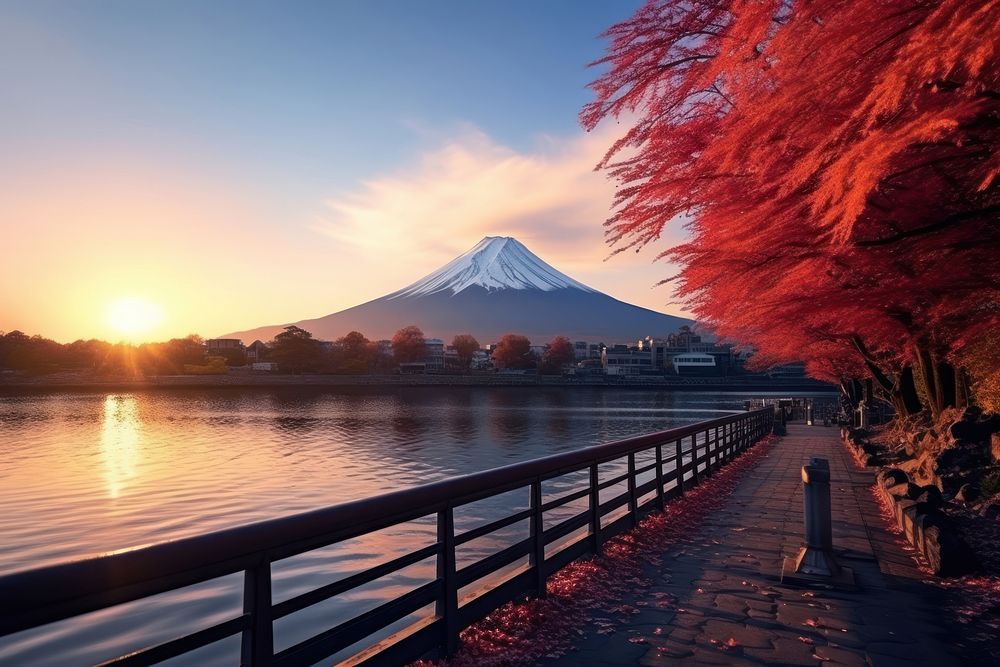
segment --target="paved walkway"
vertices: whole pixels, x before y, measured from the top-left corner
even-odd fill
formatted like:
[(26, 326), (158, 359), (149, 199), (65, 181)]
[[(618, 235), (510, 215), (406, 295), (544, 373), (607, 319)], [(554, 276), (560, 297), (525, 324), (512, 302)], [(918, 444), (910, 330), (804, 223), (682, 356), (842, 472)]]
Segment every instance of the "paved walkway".
[[(839, 440), (838, 429), (793, 424), (768, 455), (741, 482), (722, 510), (712, 516), (689, 542), (668, 550), (659, 569), (649, 572), (656, 584), (625, 602), (639, 609), (626, 626), (611, 634), (602, 634), (599, 619), (574, 651), (552, 664), (656, 665), (697, 664), (755, 665), (764, 664), (810, 665), (829, 664), (889, 666), (932, 665), (939, 667), (958, 664), (940, 622), (941, 590), (923, 583), (924, 575), (886, 529), (870, 493), (872, 474), (856, 468)], [(800, 468), (813, 455), (830, 459), (835, 546), (842, 564), (855, 570), (858, 591), (810, 590), (779, 584), (782, 557), (796, 553), (802, 537), (802, 494)], [(655, 601), (676, 600), (668, 609)]]

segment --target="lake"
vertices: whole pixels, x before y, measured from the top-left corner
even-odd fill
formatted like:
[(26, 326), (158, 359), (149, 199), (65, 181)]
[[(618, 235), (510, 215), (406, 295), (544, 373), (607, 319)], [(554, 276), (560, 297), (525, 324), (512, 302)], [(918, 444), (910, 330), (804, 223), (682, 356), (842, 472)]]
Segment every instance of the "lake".
[[(750, 394), (610, 388), (428, 387), (370, 388), (285, 388), (275, 389), (177, 389), (119, 393), (53, 392), (0, 398), (0, 574), (279, 517), (444, 478), (739, 412)], [(95, 662), (224, 620), (239, 612), (243, 579), (236, 575), (0, 639), (0, 665), (63, 665)], [(434, 540), (432, 522), (418, 522), (277, 562), (274, 566), (275, 603)], [(287, 647), (406, 590), (433, 573), (433, 563), (425, 563), (275, 623), (275, 648)], [(482, 502), (455, 517), (460, 529), (527, 503), (526, 493)], [(233, 664), (239, 656), (239, 638), (209, 646), (175, 664)], [(517, 528), (471, 544), (463, 558), (470, 560), (495, 551), (498, 543), (517, 536)]]

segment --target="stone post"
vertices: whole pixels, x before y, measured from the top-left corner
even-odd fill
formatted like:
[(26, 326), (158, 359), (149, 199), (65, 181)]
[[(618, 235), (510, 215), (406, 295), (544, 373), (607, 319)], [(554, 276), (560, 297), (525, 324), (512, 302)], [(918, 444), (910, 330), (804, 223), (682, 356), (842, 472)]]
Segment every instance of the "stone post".
[(802, 475), (804, 494), (805, 544), (796, 559), (795, 571), (809, 575), (831, 577), (839, 573), (840, 569), (833, 557), (831, 505), (830, 492), (830, 473), (829, 462), (825, 459), (813, 457), (809, 464), (802, 468)]

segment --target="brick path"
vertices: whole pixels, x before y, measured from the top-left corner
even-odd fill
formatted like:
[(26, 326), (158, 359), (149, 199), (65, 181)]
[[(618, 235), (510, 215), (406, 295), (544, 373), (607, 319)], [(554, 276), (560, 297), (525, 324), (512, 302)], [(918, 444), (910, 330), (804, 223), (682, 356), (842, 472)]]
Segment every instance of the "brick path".
[[(780, 664), (795, 665), (934, 665), (940, 667), (959, 664), (934, 613), (942, 603), (941, 590), (921, 582), (925, 577), (885, 527), (870, 493), (871, 474), (857, 469), (840, 443), (837, 429), (793, 424), (768, 455), (741, 482), (722, 510), (711, 517), (689, 540), (665, 553), (662, 566), (649, 573), (656, 583), (625, 602), (640, 610), (622, 627), (610, 634), (601, 634), (602, 619), (598, 618), (574, 651), (552, 665)], [(802, 493), (799, 469), (813, 455), (830, 459), (835, 548), (842, 564), (855, 570), (858, 591), (815, 590), (780, 585), (778, 580), (783, 556), (795, 554), (802, 540)], [(676, 600), (674, 608), (660, 608), (655, 601)]]

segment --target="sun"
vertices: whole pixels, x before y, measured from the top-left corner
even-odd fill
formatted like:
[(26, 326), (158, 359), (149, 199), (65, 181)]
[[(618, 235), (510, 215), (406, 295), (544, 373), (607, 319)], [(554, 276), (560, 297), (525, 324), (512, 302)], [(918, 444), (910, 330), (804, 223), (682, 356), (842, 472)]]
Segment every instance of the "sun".
[(118, 334), (126, 338), (131, 339), (148, 332), (160, 323), (163, 318), (162, 310), (156, 305), (148, 300), (137, 297), (127, 297), (118, 299), (110, 303), (107, 309), (105, 318), (109, 327)]

